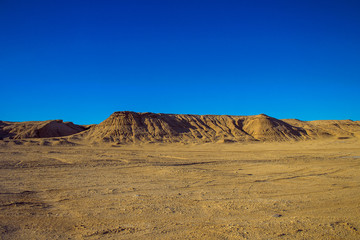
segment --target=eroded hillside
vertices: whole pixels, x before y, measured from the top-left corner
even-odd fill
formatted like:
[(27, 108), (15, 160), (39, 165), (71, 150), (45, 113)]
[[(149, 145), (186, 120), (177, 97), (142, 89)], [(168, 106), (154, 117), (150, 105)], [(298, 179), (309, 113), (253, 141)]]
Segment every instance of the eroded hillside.
[(19, 123), (9, 122), (0, 122), (0, 138), (17, 139), (21, 140), (31, 138), (52, 138), (69, 136), (63, 141), (68, 141), (96, 143), (152, 143), (156, 142), (167, 143), (179, 143), (238, 142), (265, 141), (270, 142), (298, 141), (303, 140), (329, 138), (351, 138), (360, 136), (360, 121), (343, 120), (303, 121), (295, 119), (290, 119), (280, 120), (263, 114), (251, 116), (207, 115), (172, 114), (150, 113), (139, 113), (127, 111), (116, 112), (100, 124), (87, 127), (60, 120), (53, 120), (41, 122), (23, 122)]

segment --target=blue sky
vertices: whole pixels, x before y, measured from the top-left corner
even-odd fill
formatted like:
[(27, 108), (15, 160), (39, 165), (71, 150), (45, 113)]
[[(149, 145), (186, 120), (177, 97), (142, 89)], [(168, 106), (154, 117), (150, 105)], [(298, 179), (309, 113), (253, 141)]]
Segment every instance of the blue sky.
[(264, 113), (277, 118), (297, 118), (303, 120), (330, 119), (345, 119), (360, 120), (360, 1), (354, 0), (333, 1), (299, 0), (290, 1), (240, 0), (233, 1), (191, 0), (146, 1), (134, 0), (106, 1), (25, 0), (0, 0), (0, 72), (1, 100), (0, 119), (11, 121), (62, 119), (80, 124), (99, 123), (115, 111), (128, 110), (142, 112), (247, 115)]

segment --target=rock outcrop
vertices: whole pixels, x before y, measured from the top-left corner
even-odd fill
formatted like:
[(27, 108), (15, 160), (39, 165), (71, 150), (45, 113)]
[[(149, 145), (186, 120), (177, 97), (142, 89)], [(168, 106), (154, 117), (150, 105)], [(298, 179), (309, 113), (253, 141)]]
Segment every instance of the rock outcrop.
[(39, 122), (6, 122), (0, 121), (0, 139), (7, 138), (12, 139), (45, 138), (70, 136), (69, 140), (97, 143), (102, 143), (106, 142), (115, 143), (151, 143), (155, 142), (168, 143), (173, 143), (177, 142), (186, 143), (200, 143), (215, 142), (224, 143), (239, 142), (262, 141), (295, 141), (313, 139), (319, 139), (333, 137), (340, 139), (352, 138), (360, 136), (360, 122), (349, 120), (337, 120), (303, 121), (295, 119), (288, 119), (280, 120), (263, 114), (251, 116), (207, 115), (173, 114), (149, 113), (140, 113), (128, 111), (114, 113), (104, 121), (97, 125), (82, 126), (60, 120), (55, 120)]
[(89, 130), (87, 138), (93, 141), (128, 143), (147, 142), (232, 142), (255, 141), (277, 141), (300, 140), (310, 138), (303, 128), (294, 126), (290, 124), (263, 114), (252, 116), (207, 115), (168, 114), (140, 113), (126, 111), (124, 112), (114, 112), (108, 119)]
[(48, 121), (42, 121), (20, 122), (8, 122), (0, 121), (0, 139), (8, 138), (11, 139), (39, 138), (43, 138), (58, 137), (66, 136), (78, 133), (87, 129), (84, 126), (76, 125), (71, 122), (64, 122), (61, 120), (50, 120)]

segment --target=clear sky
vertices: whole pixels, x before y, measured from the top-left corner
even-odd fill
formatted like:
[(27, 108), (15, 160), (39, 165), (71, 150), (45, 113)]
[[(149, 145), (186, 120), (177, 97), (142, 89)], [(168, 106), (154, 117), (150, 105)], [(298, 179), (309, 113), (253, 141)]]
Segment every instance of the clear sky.
[(113, 0), (84, 1), (68, 0), (0, 0), (0, 120), (16, 121), (60, 119), (81, 124), (98, 123), (106, 119), (112, 112), (127, 110), (142, 112), (208, 114), (251, 115), (263, 113), (278, 118), (297, 118), (303, 120), (330, 119), (345, 119), (360, 120), (360, 1), (356, 0), (289, 0), (232, 0), (163, 0)]

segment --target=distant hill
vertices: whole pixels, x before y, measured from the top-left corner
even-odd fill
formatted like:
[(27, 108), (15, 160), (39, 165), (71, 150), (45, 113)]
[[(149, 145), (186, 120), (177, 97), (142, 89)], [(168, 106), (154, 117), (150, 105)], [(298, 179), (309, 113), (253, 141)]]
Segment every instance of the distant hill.
[(339, 121), (321, 121), (305, 122), (298, 120), (280, 120), (263, 114), (252, 116), (207, 115), (170, 114), (140, 113), (125, 111), (113, 113), (108, 119), (88, 130), (86, 138), (95, 142), (111, 142), (130, 143), (153, 142), (196, 142), (200, 143), (211, 142), (234, 142), (257, 141), (281, 141), (302, 140), (329, 137), (354, 137), (356, 132), (360, 132), (360, 124), (351, 120)]
[(76, 125), (71, 122), (64, 122), (61, 120), (49, 120), (47, 121), (40, 121), (18, 122), (10, 122), (0, 121), (0, 139), (8, 138), (11, 139), (39, 138), (44, 138), (59, 137), (71, 135), (83, 131), (88, 128), (80, 125)]
[(173, 114), (149, 113), (139, 113), (128, 111), (114, 112), (109, 118), (97, 125), (86, 126), (76, 125), (70, 122), (64, 122), (61, 120), (54, 120), (39, 122), (6, 122), (0, 121), (0, 139), (6, 138), (13, 139), (40, 138), (46, 138), (68, 136), (72, 135), (72, 139), (83, 141), (89, 141), (93, 143), (150, 143), (155, 142), (172, 143), (176, 142), (187, 143), (198, 143), (217, 142), (221, 143), (238, 142), (263, 141), (294, 141), (335, 137), (340, 139), (351, 138), (360, 136), (360, 121), (343, 120), (303, 121), (295, 119), (288, 119), (280, 120), (263, 114), (251, 116), (207, 115)]

